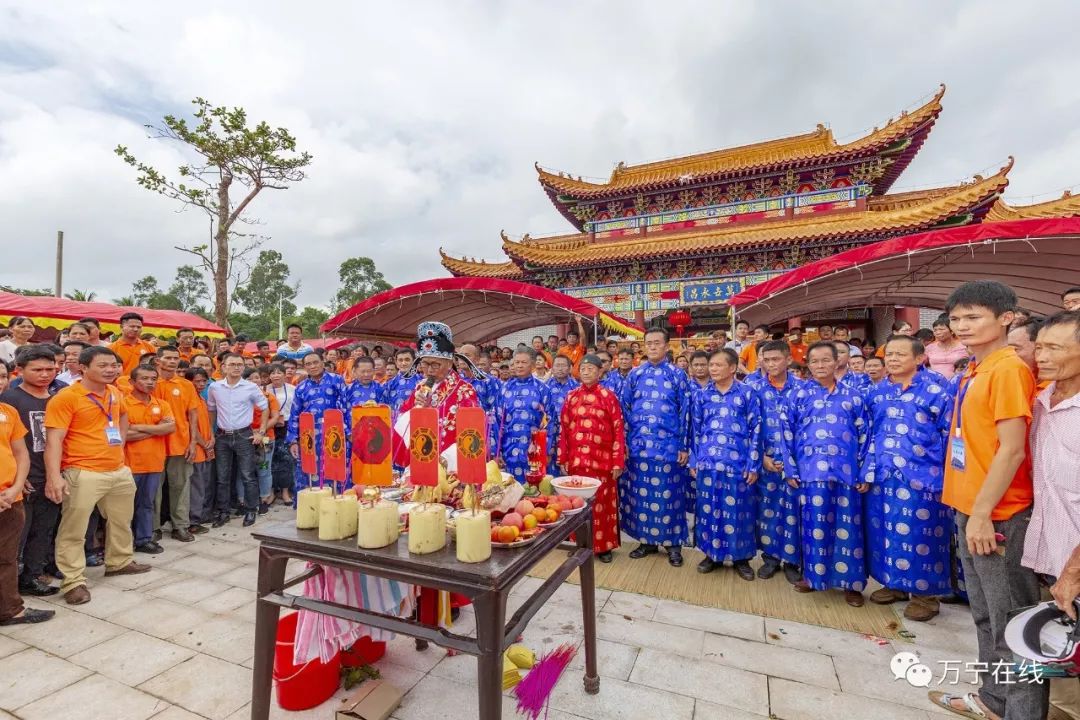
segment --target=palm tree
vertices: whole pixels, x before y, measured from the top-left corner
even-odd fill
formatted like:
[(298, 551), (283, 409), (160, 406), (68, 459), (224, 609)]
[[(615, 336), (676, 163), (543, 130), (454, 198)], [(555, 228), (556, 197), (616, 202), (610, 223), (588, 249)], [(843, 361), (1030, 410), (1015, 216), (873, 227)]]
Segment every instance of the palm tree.
[(96, 299), (97, 295), (96, 291), (87, 291), (75, 289), (71, 292), (64, 295), (66, 298), (73, 301), (92, 302)]
[(130, 295), (117, 298), (113, 299), (113, 304), (123, 307), (128, 307), (136, 305), (135, 299)]

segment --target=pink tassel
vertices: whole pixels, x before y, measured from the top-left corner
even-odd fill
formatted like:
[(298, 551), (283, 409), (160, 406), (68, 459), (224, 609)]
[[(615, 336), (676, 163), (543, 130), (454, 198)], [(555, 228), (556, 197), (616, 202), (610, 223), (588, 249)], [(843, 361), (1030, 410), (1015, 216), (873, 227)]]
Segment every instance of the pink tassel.
[(517, 709), (519, 713), (533, 720), (537, 720), (547, 705), (551, 694), (565, 669), (571, 661), (576, 652), (576, 646), (572, 644), (564, 644), (542, 657), (529, 671), (525, 677), (513, 690), (518, 700)]

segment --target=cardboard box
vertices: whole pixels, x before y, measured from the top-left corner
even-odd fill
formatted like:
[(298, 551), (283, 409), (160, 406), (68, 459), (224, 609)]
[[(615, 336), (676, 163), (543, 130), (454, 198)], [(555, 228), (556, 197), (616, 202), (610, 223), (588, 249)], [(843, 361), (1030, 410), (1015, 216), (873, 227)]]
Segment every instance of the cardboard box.
[(374, 679), (365, 682), (346, 698), (342, 700), (335, 716), (336, 720), (388, 720), (392, 712), (399, 707), (404, 692), (382, 679)]

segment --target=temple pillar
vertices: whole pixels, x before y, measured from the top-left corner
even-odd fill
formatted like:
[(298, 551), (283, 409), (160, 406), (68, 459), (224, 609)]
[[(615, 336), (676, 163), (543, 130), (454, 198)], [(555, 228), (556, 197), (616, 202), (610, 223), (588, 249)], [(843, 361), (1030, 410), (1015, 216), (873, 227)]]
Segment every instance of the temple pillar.
[(634, 312), (634, 323), (638, 326), (644, 328), (645, 326), (645, 315), (643, 309), (635, 309)]
[(915, 330), (920, 329), (920, 313), (918, 308), (907, 306), (897, 306), (895, 310), (895, 316), (896, 322), (907, 322)]

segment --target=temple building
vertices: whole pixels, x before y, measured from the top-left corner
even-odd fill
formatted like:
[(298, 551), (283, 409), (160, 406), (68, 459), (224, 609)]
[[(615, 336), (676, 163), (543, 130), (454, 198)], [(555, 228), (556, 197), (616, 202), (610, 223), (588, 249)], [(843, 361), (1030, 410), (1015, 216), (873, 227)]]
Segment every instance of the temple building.
[[(988, 177), (979, 176), (958, 185), (890, 194), (889, 190), (919, 152), (942, 111), (943, 86), (928, 102), (851, 142), (839, 143), (823, 124), (807, 134), (640, 165), (617, 164), (607, 182), (593, 182), (536, 166), (540, 186), (576, 232), (550, 237), (501, 238), (506, 261), (489, 262), (451, 256), (440, 250), (443, 266), (454, 275), (513, 279), (557, 289), (644, 324), (658, 322), (675, 308), (691, 311), (690, 333), (728, 327), (729, 317), (725, 301), (740, 290), (804, 264), (857, 246), (925, 230), (1007, 219), (1080, 215), (1080, 199), (1069, 196), (1039, 205), (1013, 206), (1002, 201), (1013, 159)], [(809, 328), (822, 323), (847, 323), (859, 334), (880, 336), (897, 316), (919, 325), (918, 308), (854, 308), (790, 321)]]

